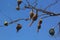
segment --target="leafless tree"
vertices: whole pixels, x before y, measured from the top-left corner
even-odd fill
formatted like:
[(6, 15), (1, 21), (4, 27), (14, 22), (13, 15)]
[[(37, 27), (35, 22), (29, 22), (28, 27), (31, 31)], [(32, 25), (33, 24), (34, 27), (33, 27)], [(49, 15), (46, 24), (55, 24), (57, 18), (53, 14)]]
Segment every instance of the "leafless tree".
[[(29, 20), (32, 20), (32, 22), (28, 25), (31, 26), (38, 19), (38, 17), (41, 17), (38, 23), (38, 26), (37, 26), (37, 32), (39, 32), (40, 28), (41, 28), (41, 25), (43, 23), (43, 19), (48, 18), (48, 17), (53, 17), (53, 16), (60, 16), (60, 13), (54, 13), (54, 12), (47, 11), (46, 9), (50, 7), (53, 6), (59, 2), (59, 0), (57, 0), (55, 2), (48, 5), (45, 9), (41, 9), (36, 7), (38, 5), (38, 2), (37, 2), (38, 0), (34, 0), (34, 2), (32, 3), (33, 5), (31, 5), (31, 3), (29, 2), (29, 0), (26, 0), (26, 3), (24, 3), (24, 7), (23, 8), (20, 8), (21, 4), (24, 2), (22, 0), (17, 0), (17, 6), (16, 9), (18, 12), (19, 10), (23, 10), (23, 11), (27, 9), (31, 9), (31, 11), (30, 11), (30, 17), (29, 18), (19, 18), (15, 20), (10, 22), (5, 21), (3, 26), (8, 26), (9, 24), (12, 24), (21, 20), (29, 21)], [(54, 30), (56, 27), (54, 27), (49, 30), (49, 34), (53, 36), (55, 32), (55, 30)], [(16, 30), (17, 29), (17, 32), (22, 28), (22, 25), (21, 24), (17, 24)], [(57, 23), (57, 25), (59, 25), (59, 32), (60, 32), (60, 22)], [(38, 12), (42, 12), (42, 14), (41, 15), (38, 15)], [(33, 12), (36, 11), (36, 13)], [(45, 17), (44, 15), (46, 15)], [(41, 17), (42, 15), (43, 17)], [(26, 3), (28, 3), (26, 4)], [(35, 5), (33, 6), (33, 5)], [(11, 19), (11, 18), (10, 19)], [(2, 27), (2, 26), (1, 26)]]

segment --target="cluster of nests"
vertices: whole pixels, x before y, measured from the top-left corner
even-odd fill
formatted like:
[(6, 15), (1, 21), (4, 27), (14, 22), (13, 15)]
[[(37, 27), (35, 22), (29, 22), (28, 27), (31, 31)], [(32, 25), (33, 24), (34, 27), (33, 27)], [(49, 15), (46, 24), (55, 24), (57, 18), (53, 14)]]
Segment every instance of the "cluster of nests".
[[(31, 22), (30, 27), (31, 25), (35, 20), (36, 22), (38, 15), (36, 13), (35, 15), (33, 11), (31, 11), (30, 14), (30, 19), (32, 19), (32, 23)], [(51, 28), (49, 31), (49, 33), (52, 37), (55, 33), (55, 32), (54, 28)], [(39, 32), (40, 27), (41, 29), (42, 19), (40, 19), (38, 23), (38, 26), (37, 31)], [(17, 29), (17, 33), (22, 27), (22, 25), (21, 24), (17, 24), (16, 31)], [(18, 0), (18, 5), (16, 9), (19, 10), (20, 9), (19, 6), (22, 2), (22, 0)], [(4, 23), (5, 26), (8, 26), (8, 22), (6, 20)]]
[[(38, 17), (37, 14), (35, 14), (32, 12), (30, 12), (30, 19), (32, 19), (32, 22), (38, 19), (36, 18)], [(39, 32), (40, 27), (41, 29), (42, 19), (40, 19), (38, 23), (38, 24), (37, 28), (38, 26), (37, 31)], [(53, 29), (52, 27), (49, 31), (49, 34), (53, 36), (55, 33), (54, 27)], [(17, 33), (22, 27), (22, 25), (21, 24), (17, 24), (16, 31), (17, 29)], [(5, 26), (8, 26), (8, 22), (6, 20), (4, 23)], [(31, 24), (30, 25), (31, 27)]]
[[(38, 15), (36, 13), (35, 15), (33, 11), (31, 11), (30, 14), (30, 18), (26, 20), (28, 20), (32, 19), (32, 21), (29, 26), (31, 26), (33, 22), (37, 20)], [(42, 19), (40, 19), (38, 23), (38, 30), (37, 31), (39, 32), (40, 27), (41, 29)], [(22, 27), (22, 25), (20, 24), (18, 24), (16, 28), (17, 29), (17, 33)], [(6, 21), (4, 23), (5, 26), (8, 26), (9, 23)]]
[[(53, 36), (55, 33), (54, 27), (53, 29), (52, 27), (49, 31), (49, 34)], [(17, 24), (17, 28), (16, 26), (17, 32), (22, 28), (22, 25), (21, 24)], [(5, 26), (8, 26), (8, 22), (6, 20), (4, 23)], [(38, 24), (38, 30), (42, 27), (40, 26), (42, 25)], [(42, 21), (39, 22), (42, 23)]]

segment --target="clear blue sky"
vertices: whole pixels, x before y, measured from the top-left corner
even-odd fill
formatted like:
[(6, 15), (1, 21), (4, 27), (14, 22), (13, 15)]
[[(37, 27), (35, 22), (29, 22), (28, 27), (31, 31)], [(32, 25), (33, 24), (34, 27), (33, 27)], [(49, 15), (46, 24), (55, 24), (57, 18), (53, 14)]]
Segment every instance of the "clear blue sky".
[[(35, 21), (31, 27), (28, 26), (28, 24), (32, 21), (26, 21), (28, 22), (24, 21), (20, 21), (16, 23), (10, 25), (6, 27), (5, 26), (0, 28), (0, 40), (56, 40), (56, 39), (50, 36), (48, 32), (51, 27), (57, 24), (60, 20), (60, 16), (56, 17), (51, 17), (44, 19), (43, 20), (42, 26), (38, 34), (36, 31), (37, 29), (37, 25), (38, 19), (36, 22)], [(8, 16), (13, 20), (20, 18), (25, 18), (29, 17), (29, 14), (30, 10), (25, 10), (21, 11), (23, 10), (18, 11), (16, 10), (17, 2), (16, 0), (0, 0), (0, 25), (4, 25), (3, 24), (6, 19), (9, 23), (11, 20), (7, 17)], [(39, 3), (37, 7), (40, 8), (44, 9), (45, 7), (51, 3), (55, 2), (55, 0), (38, 0), (38, 4)], [(60, 12), (60, 2), (58, 2), (58, 3), (51, 7), (46, 10), (53, 12), (58, 13)], [(23, 24), (22, 25), (22, 29), (17, 33), (16, 34), (16, 29), (17, 23)], [(60, 37), (57, 37), (57, 40), (60, 40)], [(27, 3), (25, 2), (27, 1), (23, 0), (24, 3)], [(22, 2), (21, 7), (24, 5)], [(34, 2), (32, 0), (29, 2)], [(42, 12), (39, 12), (40, 15)], [(56, 29), (57, 31), (57, 28)], [(5, 15), (6, 15), (6, 16), (5, 16)]]

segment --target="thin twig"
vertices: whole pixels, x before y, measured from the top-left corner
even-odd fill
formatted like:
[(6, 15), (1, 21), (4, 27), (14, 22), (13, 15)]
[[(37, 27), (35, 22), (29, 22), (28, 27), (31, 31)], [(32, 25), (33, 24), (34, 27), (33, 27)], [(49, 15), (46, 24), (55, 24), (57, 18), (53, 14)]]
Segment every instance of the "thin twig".
[(30, 4), (28, 0), (26, 0), (27, 3), (30, 7)]
[(26, 20), (24, 21), (31, 20), (29, 18), (23, 19), (24, 18), (21, 19), (20, 17), (19, 19), (12, 21), (8, 24), (11, 24), (17, 22), (21, 20)]
[(58, 1), (55, 1), (55, 2), (48, 5), (44, 10), (45, 10), (50, 7), (58, 3)]

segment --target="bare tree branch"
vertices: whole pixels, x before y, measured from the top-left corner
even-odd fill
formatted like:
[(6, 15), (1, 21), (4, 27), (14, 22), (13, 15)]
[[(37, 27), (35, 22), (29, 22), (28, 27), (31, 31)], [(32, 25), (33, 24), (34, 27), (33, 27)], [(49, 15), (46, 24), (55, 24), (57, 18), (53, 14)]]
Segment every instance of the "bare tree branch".
[(28, 0), (26, 0), (27, 3), (30, 7), (30, 4)]
[(17, 22), (21, 20), (25, 20), (26, 21), (31, 19), (28, 18), (24, 19), (23, 17), (22, 19), (20, 18), (18, 19), (17, 19), (13, 21), (9, 22), (9, 24), (11, 24)]
[(38, 5), (37, 1), (39, 0), (35, 0), (32, 4), (36, 7)]
[(56, 16), (60, 15), (60, 12), (59, 14), (52, 12), (51, 12), (41, 9), (36, 8), (32, 6), (28, 6), (24, 7), (27, 8), (30, 9), (28, 8), (33, 9), (39, 11), (51, 16), (52, 14), (52, 16)]
[(45, 10), (50, 7), (58, 3), (58, 1), (56, 0), (55, 2), (48, 5), (44, 10)]

